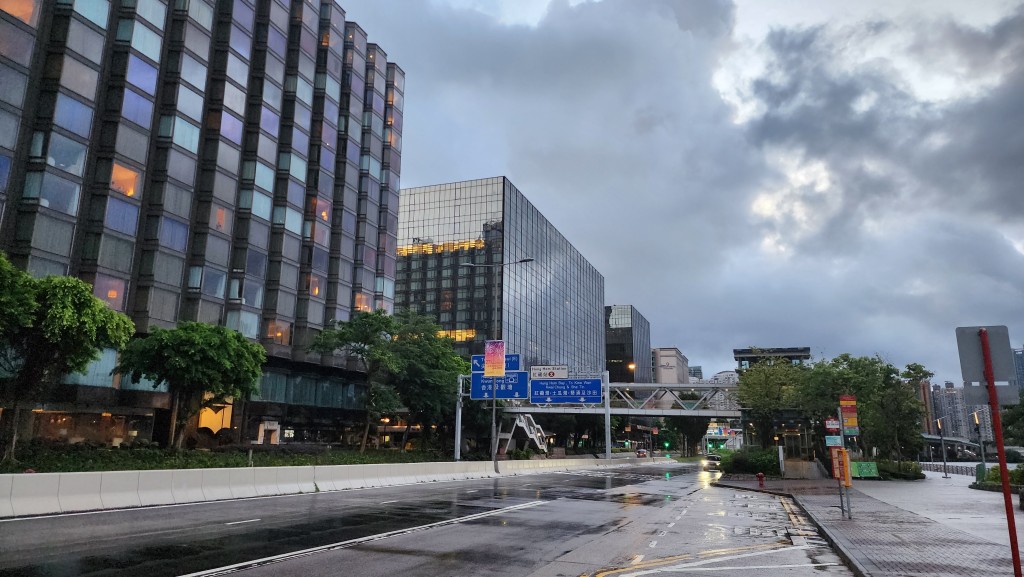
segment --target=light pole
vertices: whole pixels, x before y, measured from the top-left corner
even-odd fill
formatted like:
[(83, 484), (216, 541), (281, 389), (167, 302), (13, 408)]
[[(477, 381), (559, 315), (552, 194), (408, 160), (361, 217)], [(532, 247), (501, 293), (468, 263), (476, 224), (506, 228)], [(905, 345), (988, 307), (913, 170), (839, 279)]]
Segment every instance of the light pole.
[[(491, 340), (501, 340), (501, 320), (499, 320), (500, 294), (496, 277), (492, 282), (493, 303)], [(491, 445), (491, 452), (492, 462), (495, 473), (499, 473), (497, 462), (497, 452), (498, 446), (496, 412), (496, 398), (495, 391), (492, 386)], [(497, 271), (504, 267), (519, 264), (533, 262), (534, 258), (524, 258), (519, 260), (507, 263), (480, 264), (476, 263), (460, 263), (461, 267), (484, 268), (494, 269), (497, 278)]]
[[(975, 411), (972, 413), (974, 420), (975, 424), (975, 428), (978, 435), (982, 465), (986, 467), (985, 456), (985, 441), (980, 426), (980, 420), (978, 414), (981, 411)], [(987, 472), (987, 466), (986, 469)]]
[(941, 449), (943, 460), (943, 478), (947, 479), (952, 478), (948, 475), (947, 466), (947, 457), (946, 453), (944, 437), (944, 433), (941, 420), (946, 417), (942, 417), (936, 420), (940, 436)]

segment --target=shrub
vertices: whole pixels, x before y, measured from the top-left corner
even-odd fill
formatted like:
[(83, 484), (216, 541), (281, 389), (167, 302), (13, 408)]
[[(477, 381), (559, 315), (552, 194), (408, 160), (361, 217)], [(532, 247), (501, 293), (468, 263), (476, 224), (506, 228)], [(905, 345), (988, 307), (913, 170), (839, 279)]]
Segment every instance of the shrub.
[(771, 449), (763, 449), (756, 447), (748, 447), (735, 452), (721, 452), (722, 457), (721, 468), (725, 473), (745, 473), (750, 474), (763, 473), (767, 475), (780, 475), (777, 452)]
[[(1018, 464), (1016, 468), (1008, 468), (1010, 484), (1015, 485), (1024, 485), (1024, 465)], [(1001, 476), (998, 466), (992, 466), (987, 469), (985, 481), (987, 482), (1001, 484)]]
[(879, 460), (877, 464), (880, 478), (884, 480), (897, 479), (909, 480), (924, 479), (925, 477), (920, 465), (916, 462), (910, 461), (895, 462), (891, 461)]

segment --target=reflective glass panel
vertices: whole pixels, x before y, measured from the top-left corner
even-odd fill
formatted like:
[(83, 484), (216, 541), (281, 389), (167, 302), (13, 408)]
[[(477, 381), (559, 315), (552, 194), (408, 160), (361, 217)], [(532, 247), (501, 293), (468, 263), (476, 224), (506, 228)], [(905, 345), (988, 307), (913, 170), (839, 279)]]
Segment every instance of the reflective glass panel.
[(88, 137), (91, 128), (92, 116), (92, 108), (71, 97), (64, 94), (58, 94), (56, 104), (54, 118), (54, 123), (59, 126), (77, 134), (83, 137)]

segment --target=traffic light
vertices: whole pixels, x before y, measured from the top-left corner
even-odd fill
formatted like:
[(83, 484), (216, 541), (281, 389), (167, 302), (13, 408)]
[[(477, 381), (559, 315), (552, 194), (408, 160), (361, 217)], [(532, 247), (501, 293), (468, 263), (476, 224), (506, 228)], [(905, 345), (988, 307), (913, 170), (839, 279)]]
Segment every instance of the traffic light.
[(667, 441), (663, 443), (664, 448), (667, 449), (669, 448), (669, 442)]

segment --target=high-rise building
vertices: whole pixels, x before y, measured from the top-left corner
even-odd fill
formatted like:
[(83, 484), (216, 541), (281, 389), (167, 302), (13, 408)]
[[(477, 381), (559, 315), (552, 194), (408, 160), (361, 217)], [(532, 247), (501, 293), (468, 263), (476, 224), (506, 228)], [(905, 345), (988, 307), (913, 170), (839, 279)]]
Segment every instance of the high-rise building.
[(654, 383), (654, 375), (650, 343), (650, 325), (646, 318), (632, 305), (610, 305), (605, 307), (606, 355), (606, 364), (610, 382), (622, 383), (627, 382)]
[(1018, 387), (1024, 387), (1024, 348), (1012, 349), (1014, 363), (1016, 376), (1016, 380)]
[(654, 367), (654, 382), (664, 384), (684, 384), (690, 382), (690, 374), (687, 357), (676, 347), (656, 348), (652, 350)]
[(751, 367), (758, 362), (769, 359), (782, 360), (794, 364), (801, 364), (811, 358), (810, 347), (785, 347), (783, 348), (754, 348), (734, 349), (734, 358), (737, 362), (737, 368), (741, 371)]
[(703, 375), (702, 366), (696, 366), (690, 365), (688, 368), (689, 377), (692, 379), (703, 379)]
[(506, 340), (506, 352), (520, 354), (524, 365), (567, 365), (572, 375), (599, 376), (604, 366), (604, 336), (602, 315), (604, 295), (604, 278), (505, 176), (483, 179), (403, 189), (399, 218), (398, 265), (395, 294), (397, 310), (409, 310), (436, 318), (444, 331), (456, 341), (457, 350), (463, 355), (482, 354), (485, 340)]
[(942, 419), (942, 434), (947, 437), (955, 437), (970, 438), (975, 437), (972, 419), (968, 427), (968, 415), (965, 404), (963, 388), (955, 387), (952, 382), (947, 381), (941, 386), (937, 384), (932, 384), (932, 393), (933, 411), (936, 419)]
[[(358, 375), (329, 367), (343, 360), (310, 355), (306, 346), (328, 322), (348, 319), (353, 310), (392, 309), (401, 146), (404, 74), (333, 1), (309, 0), (24, 0), (0, 3), (0, 248), (33, 275), (74, 275), (94, 285), (94, 295), (133, 318), (140, 333), (190, 320), (225, 325), (266, 346), (269, 359), (259, 395), (245, 410), (253, 430), (272, 429), (289, 438), (334, 438), (349, 411), (358, 409)], [(160, 389), (153, 398), (116, 394), (89, 410), (112, 414), (121, 424), (161, 417)], [(108, 351), (86, 374), (69, 376), (70, 384), (152, 393), (151, 383), (134, 384), (110, 378), (115, 353)], [(81, 411), (82, 394), (70, 394), (69, 412)], [(317, 415), (290, 407), (324, 408)]]

